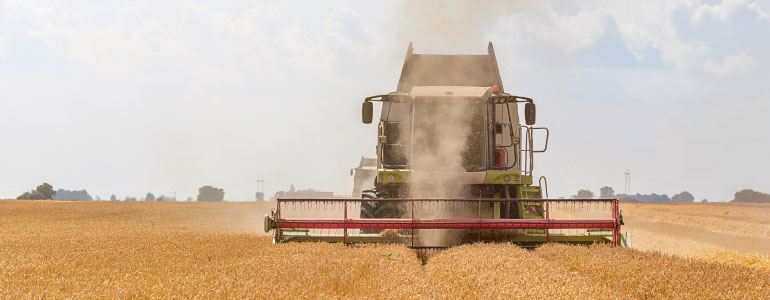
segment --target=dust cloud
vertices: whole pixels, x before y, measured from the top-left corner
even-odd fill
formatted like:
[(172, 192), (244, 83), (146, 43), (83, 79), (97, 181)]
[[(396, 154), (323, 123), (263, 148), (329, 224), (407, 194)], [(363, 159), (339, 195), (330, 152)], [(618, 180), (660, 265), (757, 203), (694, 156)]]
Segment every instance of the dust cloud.
[[(474, 114), (472, 112), (479, 106), (454, 100), (451, 104), (415, 104), (415, 118), (412, 134), (412, 149), (410, 161), (413, 171), (411, 182), (410, 197), (417, 199), (423, 198), (432, 199), (455, 199), (472, 197), (465, 186), (451, 183), (459, 173), (466, 172), (466, 166), (471, 159), (479, 154), (477, 149), (471, 149), (468, 142), (472, 139)], [(415, 218), (424, 219), (439, 219), (469, 217), (470, 209), (462, 209), (462, 204), (458, 203), (451, 204), (447, 202), (417, 203), (414, 209)], [(459, 230), (432, 229), (418, 231), (420, 245), (433, 246), (449, 246), (458, 242), (462, 234)]]
[(271, 201), (257, 201), (253, 202), (202, 202), (184, 203), (162, 202), (149, 202), (148, 210), (158, 209), (165, 207), (178, 207), (180, 212), (178, 215), (170, 216), (166, 216), (166, 220), (160, 220), (157, 222), (165, 222), (169, 220), (176, 221), (178, 224), (176, 229), (182, 231), (199, 233), (263, 235), (266, 235), (263, 228), (263, 220), (264, 214), (269, 213), (271, 209), (275, 208), (275, 202)]
[(430, 1), (407, 1), (402, 8), (403, 13), (399, 31), (400, 36), (414, 42), (419, 48), (431, 53), (443, 53), (450, 54), (478, 52), (492, 37), (491, 32), (498, 23), (499, 19), (512, 9), (517, 9), (525, 4), (516, 2), (504, 1), (486, 1), (481, 4), (475, 1)]
[[(451, 199), (474, 198), (467, 186), (449, 183), (459, 179), (460, 174), (473, 170), (478, 171), (485, 169), (486, 144), (478, 139), (484, 139), (485, 128), (482, 119), (481, 126), (476, 125), (478, 120), (481, 105), (468, 103), (467, 99), (453, 99), (450, 104), (416, 104), (412, 132), (401, 135), (411, 137), (410, 169), (414, 170), (411, 179), (409, 194), (410, 198)], [(492, 33), (502, 17), (514, 10), (528, 10), (530, 5), (525, 2), (495, 1), (485, 2), (481, 5), (473, 1), (410, 1), (404, 4), (399, 22), (399, 36), (414, 43), (415, 53), (450, 54), (486, 53), (487, 42), (495, 38)], [(465, 60), (436, 60), (437, 64), (424, 65), (424, 69), (405, 75), (407, 81), (443, 83), (435, 85), (467, 85), (472, 82), (484, 82), (489, 74), (477, 74), (481, 69), (465, 65), (476, 62)], [(433, 202), (429, 203), (416, 203), (414, 208), (415, 218), (435, 219), (478, 217), (477, 204), (465, 203)], [(460, 230), (433, 230), (418, 231), (419, 241), (423, 246), (449, 246), (459, 243), (465, 233)], [(451, 69), (462, 69), (468, 72), (452, 72)]]
[[(480, 107), (463, 99), (452, 99), (451, 104), (444, 101), (440, 104), (415, 104), (414, 123), (411, 135), (410, 169), (415, 170), (412, 175), (409, 197), (416, 199), (460, 199), (473, 197), (466, 186), (449, 183), (458, 179), (458, 175), (480, 165), (485, 149), (469, 146), (476, 144), (478, 138), (483, 138), (483, 127), (472, 126), (477, 117), (473, 112)], [(476, 53), (485, 53), (489, 29), (493, 28), (499, 13), (495, 9), (497, 2), (482, 6), (477, 3), (462, 1), (445, 2), (433, 1), (413, 1), (405, 4), (399, 31), (401, 36), (414, 42), (415, 53), (455, 54)], [(470, 70), (479, 70), (471, 66), (462, 66), (470, 62), (464, 60), (452, 61), (442, 60), (440, 64), (426, 65), (424, 69), (405, 75), (410, 82), (440, 82), (444, 85), (466, 85), (488, 74), (476, 74)], [(418, 203), (414, 207), (415, 218), (428, 219), (438, 219), (476, 217), (478, 213), (476, 205), (472, 207), (463, 207), (463, 203), (437, 202)], [(464, 234), (461, 230), (442, 230), (433, 229), (417, 231), (418, 241), (422, 246), (450, 246), (458, 243)], [(456, 68), (470, 71), (461, 73), (450, 71)]]

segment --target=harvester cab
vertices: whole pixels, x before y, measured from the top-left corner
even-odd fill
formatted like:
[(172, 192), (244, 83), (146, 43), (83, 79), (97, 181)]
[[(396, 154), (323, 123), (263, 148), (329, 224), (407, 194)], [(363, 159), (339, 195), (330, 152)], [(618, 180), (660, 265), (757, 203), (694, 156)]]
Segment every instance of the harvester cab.
[[(362, 108), (362, 120), (366, 125), (374, 122), (374, 102), (382, 103), (376, 141), (376, 175), (371, 189), (363, 190), (360, 197), (348, 199), (278, 199), (276, 212), (265, 217), (265, 231), (273, 230), (275, 242), (297, 241), (362, 242), (400, 242), (416, 248), (446, 247), (468, 242), (485, 241), (504, 241), (530, 247), (549, 242), (585, 244), (608, 243), (618, 246), (624, 244), (620, 231), (621, 219), (617, 199), (547, 199), (547, 180), (543, 175), (535, 182), (533, 173), (535, 153), (546, 152), (548, 145), (549, 130), (545, 127), (535, 127), (536, 107), (533, 99), (504, 92), (492, 43), (485, 55), (451, 55), (415, 54), (410, 42), (396, 92), (365, 97)], [(519, 118), (519, 104), (523, 104), (524, 123)], [(541, 142), (535, 145), (536, 136), (542, 137)]]

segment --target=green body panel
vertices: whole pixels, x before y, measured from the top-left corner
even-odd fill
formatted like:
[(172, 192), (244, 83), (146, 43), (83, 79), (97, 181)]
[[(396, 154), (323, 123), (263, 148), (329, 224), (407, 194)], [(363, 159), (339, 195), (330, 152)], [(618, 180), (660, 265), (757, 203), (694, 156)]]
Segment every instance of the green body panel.
[[(518, 202), (519, 210), (520, 213), (519, 218), (524, 219), (540, 219), (544, 218), (544, 208), (542, 202)], [(542, 197), (541, 190), (539, 186), (518, 186), (516, 198), (532, 198), (541, 199)]]
[[(532, 176), (521, 175), (515, 172), (504, 171), (494, 170), (485, 171), (486, 175), (483, 184), (503, 184), (526, 185), (531, 185), (533, 182)], [(510, 179), (509, 181), (504, 181), (507, 175)]]
[[(519, 211), (519, 218), (524, 219), (541, 219), (545, 218), (544, 207), (542, 202), (521, 202), (517, 203)], [(542, 197), (540, 186), (520, 186), (517, 190), (517, 198), (532, 198), (541, 199)], [(540, 229), (526, 229), (524, 233), (535, 234), (544, 234), (546, 230)]]
[[(510, 185), (529, 185), (533, 184), (533, 176), (521, 175), (516, 172), (493, 170), (483, 171), (484, 175), (484, 179), (477, 182), (459, 182), (456, 184), (487, 184)], [(411, 170), (405, 169), (378, 169), (377, 183), (383, 185), (406, 184), (410, 182), (411, 174)], [(472, 172), (475, 173), (483, 173), (481, 172)], [(392, 175), (392, 181), (390, 179)]]
[(517, 191), (517, 198), (534, 198), (541, 199), (542, 197), (541, 190), (539, 186), (521, 186)]
[[(381, 185), (400, 184), (404, 184), (410, 182), (410, 170), (398, 169), (380, 169), (378, 172), (377, 183)], [(394, 180), (390, 181), (388, 176), (393, 176)]]

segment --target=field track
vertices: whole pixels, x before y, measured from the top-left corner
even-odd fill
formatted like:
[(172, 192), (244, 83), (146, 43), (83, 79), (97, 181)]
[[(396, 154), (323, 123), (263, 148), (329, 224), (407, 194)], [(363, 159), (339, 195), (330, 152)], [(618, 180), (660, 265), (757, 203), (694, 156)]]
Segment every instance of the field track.
[[(411, 249), (396, 245), (377, 245), (350, 247), (334, 244), (272, 244), (261, 228), (262, 214), (272, 207), (273, 203), (74, 202), (2, 200), (0, 204), (0, 298), (263, 298), (412, 298), (433, 299), (482, 298), (631, 299), (707, 299), (767, 299), (770, 294), (770, 263), (765, 232), (770, 232), (770, 205), (699, 204), (653, 205), (622, 204), (624, 215), (635, 246), (643, 250), (659, 250), (665, 252), (615, 249), (603, 246), (585, 247), (550, 245), (531, 252), (506, 244), (479, 244), (462, 246), (433, 254), (424, 266)], [(755, 244), (735, 242), (753, 238)]]

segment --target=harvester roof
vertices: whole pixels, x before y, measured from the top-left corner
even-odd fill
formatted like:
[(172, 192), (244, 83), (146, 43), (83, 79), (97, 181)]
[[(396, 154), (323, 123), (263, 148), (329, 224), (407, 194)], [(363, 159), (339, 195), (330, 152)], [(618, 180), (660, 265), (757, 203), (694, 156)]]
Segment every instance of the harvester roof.
[(449, 55), (427, 54), (414, 54), (410, 42), (397, 89), (398, 93), (408, 93), (416, 86), (462, 86), (485, 87), (499, 86), (502, 92), (502, 84), (494, 51), (491, 42), (488, 46), (488, 54), (482, 55)]

